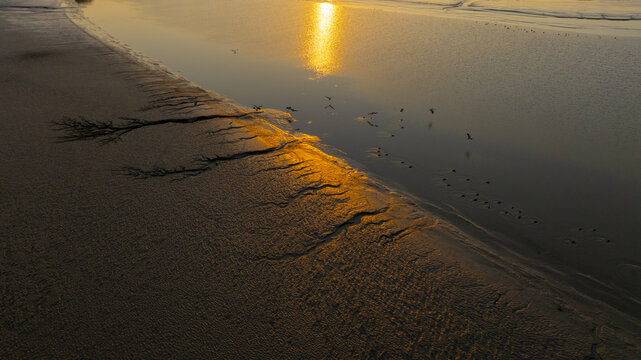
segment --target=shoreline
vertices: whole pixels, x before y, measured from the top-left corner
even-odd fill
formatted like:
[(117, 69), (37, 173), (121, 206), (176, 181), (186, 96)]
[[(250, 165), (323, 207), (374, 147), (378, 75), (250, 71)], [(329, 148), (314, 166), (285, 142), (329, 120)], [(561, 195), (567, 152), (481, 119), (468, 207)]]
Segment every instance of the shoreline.
[[(16, 94), (28, 94), (41, 76), (53, 76), (47, 66), (61, 70), (72, 94), (81, 94), (83, 86), (102, 92), (103, 108), (91, 108), (100, 101), (85, 98), (63, 104), (28, 95), (45, 107), (54, 119), (42, 120), (42, 110), (16, 108), (21, 98), (11, 96), (3, 106), (10, 109), (10, 118), (24, 117), (23, 129), (9, 123), (5, 133), (28, 140), (21, 156), (29, 158), (44, 151), (62, 162), (50, 162), (46, 174), (62, 172), (61, 178), (34, 182), (43, 209), (33, 208), (22, 182), (32, 183), (46, 163), (28, 166), (8, 175), (4, 184), (18, 200), (3, 199), (10, 215), (2, 225), (12, 240), (7, 249), (23, 248), (19, 241), (28, 237), (38, 246), (22, 249), (29, 259), (55, 244), (71, 250), (82, 259), (94, 245), (109, 259), (134, 259), (128, 269), (158, 289), (178, 289), (180, 296), (150, 290), (131, 276), (118, 280), (116, 265), (103, 261), (89, 278), (82, 272), (91, 260), (63, 278), (80, 280), (80, 296), (72, 296), (57, 279), (39, 280), (46, 288), (29, 292), (24, 298), (9, 298), (2, 317), (14, 325), (2, 327), (7, 351), (24, 352), (27, 345), (44, 352), (43, 343), (52, 338), (69, 345), (61, 354), (91, 354), (90, 342), (82, 342), (80, 353), (71, 351), (76, 325), (104, 341), (95, 354), (118, 354), (116, 348), (104, 351), (109, 341), (126, 345), (120, 354), (158, 354), (159, 349), (141, 348), (131, 341), (90, 326), (105, 320), (114, 328), (125, 325), (127, 335), (142, 335), (132, 324), (146, 324), (135, 315), (148, 312), (168, 330), (176, 323), (197, 337), (163, 345), (154, 341), (167, 336), (160, 331), (145, 335), (171, 354), (184, 345), (208, 345), (208, 350), (230, 354), (305, 354), (307, 350), (290, 344), (312, 339), (318, 352), (334, 354), (376, 349), (390, 351), (393, 356), (426, 354), (438, 344), (440, 356), (465, 348), (468, 354), (528, 354), (541, 344), (524, 341), (534, 335), (549, 340), (542, 357), (567, 352), (569, 358), (619, 350), (607, 347), (615, 340), (604, 340), (611, 328), (582, 318), (587, 315), (532, 286), (485, 264), (468, 264), (449, 239), (464, 235), (433, 218), (346, 164), (315, 149), (312, 140), (278, 132), (259, 117), (191, 84), (142, 66), (132, 58), (68, 28), (63, 19), (36, 13), (40, 26), (58, 26), (77, 38), (80, 45), (59, 45), (45, 51), (47, 39), (29, 34), (28, 26), (11, 26), (24, 49), (14, 40), (4, 61), (23, 82), (8, 80)], [(42, 264), (32, 264), (24, 274), (16, 271), (15, 251), (7, 251), (3, 283), (16, 284), (44, 274)], [(71, 328), (57, 321), (37, 323), (37, 317), (12, 320), (13, 314), (40, 314), (33, 304), (63, 315), (81, 309)], [(80, 245), (96, 234), (91, 224), (102, 216), (109, 216), (99, 229), (112, 241), (122, 235), (121, 245), (135, 242), (132, 254), (108, 247), (103, 241)], [(179, 274), (139, 263), (141, 256), (154, 265), (178, 248), (173, 243), (185, 244)], [(107, 57), (76, 72), (60, 53), (91, 59), (101, 56)], [(80, 185), (79, 195), (58, 193), (63, 205), (51, 203), (52, 183), (60, 182), (68, 190)], [(399, 315), (407, 333), (396, 340), (385, 340), (395, 326), (384, 313)], [(129, 302), (105, 291), (105, 299), (92, 298), (106, 283), (110, 289), (127, 288)], [(134, 303), (133, 318), (121, 318), (110, 311), (89, 315), (102, 307), (128, 309)], [(146, 234), (110, 206), (133, 216), (143, 210)], [(505, 322), (496, 334), (484, 333), (487, 313)], [(234, 349), (231, 330), (239, 326), (253, 330), (240, 336), (243, 349)], [(25, 160), (9, 150), (9, 142), (1, 154), (12, 166)], [(210, 270), (201, 268), (208, 265), (222, 274), (214, 276), (227, 292), (211, 288)], [(440, 330), (456, 338), (468, 334), (463, 343), (427, 336)], [(51, 300), (51, 291), (70, 297), (71, 309)], [(53, 331), (19, 338), (29, 326), (49, 328)], [(40, 257), (44, 264), (64, 264), (65, 253), (56, 253), (57, 257)], [(342, 334), (350, 340), (323, 341), (314, 334)], [(187, 107), (193, 96), (212, 106), (194, 110)], [(196, 309), (220, 318), (193, 322)], [(313, 324), (295, 316), (311, 313), (324, 315)], [(219, 330), (221, 339), (212, 342), (203, 324)], [(470, 336), (495, 345), (468, 348)], [(36, 60), (43, 69), (31, 71), (20, 64)], [(63, 140), (95, 140), (65, 143), (41, 142), (53, 136)], [(213, 145), (201, 135), (226, 134)], [(149, 242), (167, 237), (157, 245), (167, 251), (149, 250)], [(193, 278), (195, 272), (201, 275), (194, 284), (183, 284), (183, 277)], [(191, 298), (200, 289), (210, 289), (204, 299)], [(83, 81), (88, 74), (98, 75), (104, 82)], [(48, 227), (64, 214), (60, 230)], [(552, 337), (567, 334), (564, 344), (555, 344)], [(381, 327), (363, 329), (368, 321), (381, 322)], [(30, 302), (28, 294), (37, 294), (44, 304)], [(166, 313), (180, 303), (180, 317)], [(474, 335), (465, 332), (465, 324), (476, 324)], [(227, 311), (208, 308), (207, 303), (227, 306)], [(306, 285), (310, 274), (319, 278), (314, 286)], [(232, 309), (244, 316), (224, 319)], [(164, 306), (154, 306), (154, 295), (164, 300)], [(106, 164), (98, 164), (102, 152), (108, 153)], [(141, 200), (139, 205), (127, 205), (130, 197)], [(161, 210), (169, 204), (179, 204), (174, 211)], [(503, 343), (506, 337), (515, 341), (510, 349)], [(53, 120), (58, 132), (44, 128)], [(271, 311), (274, 323), (261, 320)], [(434, 307), (424, 306), (426, 298), (434, 299)], [(167, 222), (171, 213), (183, 221)], [(117, 169), (123, 176), (104, 177)], [(196, 221), (189, 215), (210, 214)], [(52, 113), (69, 117), (62, 123)], [(51, 238), (37, 239), (44, 230)], [(100, 147), (95, 141), (106, 140), (110, 143)], [(220, 114), (226, 114), (225, 123), (218, 122)], [(382, 258), (390, 268), (378, 267)], [(590, 331), (595, 323), (602, 333)], [(72, 174), (85, 175), (81, 182)], [(351, 333), (360, 327), (365, 334)], [(145, 179), (134, 182), (126, 176)], [(90, 205), (83, 204), (88, 193)]]
[[(486, 228), (454, 209), (448, 210), (413, 193), (402, 184), (368, 170), (366, 166), (351, 158), (342, 150), (325, 143), (313, 135), (293, 131), (290, 126), (297, 121), (291, 114), (278, 109), (267, 108), (262, 115), (264, 124), (283, 136), (301, 137), (325, 154), (362, 174), (386, 192), (390, 192), (423, 211), (429, 216), (436, 218), (443, 224), (461, 234), (455, 247), (490, 267), (511, 265), (502, 270), (521, 276), (537, 279), (544, 288), (553, 288), (555, 292), (574, 299), (576, 303), (586, 303), (588, 308), (599, 308), (603, 311), (616, 313), (622, 322), (627, 322), (630, 315), (634, 318), (630, 323), (631, 328), (639, 327), (641, 319), (631, 312), (638, 303), (635, 299), (622, 299), (608, 293), (608, 285), (588, 275), (583, 275), (579, 278), (563, 275), (564, 271), (568, 273), (577, 270), (559, 263), (547, 263), (543, 257), (535, 255), (532, 249), (507, 244), (513, 241), (507, 233), (496, 232)], [(216, 98), (222, 99), (230, 105), (251, 112), (251, 108), (188, 79), (184, 74), (174, 71), (161, 62), (135, 49), (113, 36), (90, 20), (81, 12), (74, 15), (73, 20), (81, 30), (87, 32), (100, 42), (105, 42), (111, 47), (144, 64), (152, 71), (160, 71), (192, 87), (210, 94)], [(590, 293), (586, 292), (596, 286), (600, 288)], [(465, 21), (477, 21), (472, 19), (461, 19)], [(290, 125), (289, 132), (286, 125)]]
[[(229, 23), (216, 26), (223, 18), (199, 17), (196, 6), (188, 11), (194, 19), (183, 26), (165, 17), (181, 8), (167, 5), (132, 7), (120, 18), (122, 2), (105, 0), (83, 9), (88, 16), (122, 40), (177, 69), (179, 73), (248, 105), (258, 103), (283, 110), (292, 105), (301, 110), (291, 124), (282, 121), (276, 125), (294, 134), (297, 130), (322, 137), (322, 143), (342, 149), (338, 156), (350, 159), (352, 167), (363, 169), (395, 188), (416, 196), (422, 207), (447, 219), (509, 260), (515, 252), (529, 261), (518, 260), (589, 295), (639, 318), (639, 295), (635, 286), (639, 271), (627, 254), (637, 253), (634, 215), (640, 209), (617, 195), (626, 192), (634, 197), (638, 175), (629, 174), (638, 154), (633, 145), (622, 140), (619, 151), (608, 148), (622, 128), (606, 123), (635, 118), (634, 96), (619, 89), (636, 88), (629, 70), (609, 73), (600, 69), (616, 68), (632, 68), (625, 49), (637, 43), (584, 35), (576, 39), (526, 28), (508, 30), (466, 20), (442, 19), (420, 15), (409, 16), (375, 10), (334, 9), (336, 39), (343, 39), (344, 60), (337, 60), (345, 70), (310, 82), (315, 63), (299, 54), (321, 53), (305, 50), (317, 28), (303, 29), (302, 23), (314, 24), (324, 6), (308, 2), (281, 15), (310, 14), (287, 26), (290, 30), (259, 36), (261, 44), (269, 44), (272, 38), (291, 39), (277, 50), (268, 45), (255, 50), (254, 32), (280, 22), (280, 16), (247, 28)], [(377, 23), (411, 23), (415, 25), (397, 28), (399, 38), (404, 31), (407, 44), (421, 44), (437, 57), (424, 53), (387, 76), (359, 76), (358, 68), (369, 74), (386, 73), (385, 67), (395, 66), (394, 56), (382, 56), (375, 67), (357, 59), (376, 56), (377, 50), (368, 52), (368, 39), (385, 35), (371, 30), (384, 28)], [(480, 63), (461, 74), (444, 77), (414, 68), (415, 62), (439, 63), (442, 58), (457, 59), (456, 42), (460, 31), (480, 32), (479, 41), (468, 45), (468, 57)], [(514, 96), (506, 89), (520, 89), (520, 68), (509, 64), (528, 64), (528, 49), (541, 47), (542, 60), (529, 65), (540, 68), (527, 75), (527, 82), (538, 83), (538, 90), (521, 92), (512, 100), (539, 111), (509, 111), (510, 104), (496, 99)], [(559, 48), (602, 49), (595, 55), (608, 56), (615, 61), (601, 58), (582, 71), (570, 71), (565, 81), (549, 76), (543, 69), (565, 68), (578, 59), (594, 56), (583, 51), (575, 52), (564, 61), (559, 60), (554, 49)], [(465, 84), (472, 78), (470, 91), (460, 93), (470, 101), (451, 101), (443, 96), (429, 102), (438, 104), (438, 116), (421, 116), (422, 94), (445, 94), (462, 91), (455, 84)], [(613, 94), (595, 103), (592, 96), (580, 96), (579, 105), (558, 107), (559, 99), (574, 103), (566, 94), (588, 92), (601, 99), (603, 93)], [(432, 32), (446, 26), (452, 30), (423, 42), (415, 29), (428, 27)], [(256, 1), (246, 0), (243, 5), (219, 9), (233, 19)], [(337, 112), (318, 105), (327, 93), (340, 101)], [(283, 53), (297, 64), (272, 63), (273, 53)], [(583, 87), (576, 80), (589, 73), (601, 79)], [(406, 131), (397, 126), (398, 107), (405, 107)], [(603, 119), (597, 103), (613, 104), (609, 119)], [(371, 125), (363, 121), (362, 115), (371, 110), (380, 111)], [(226, 41), (244, 49), (239, 56), (220, 44)], [(417, 80), (396, 82), (396, 77), (416, 71)], [(340, 30), (346, 18), (363, 19), (349, 28)], [(447, 60), (437, 73), (458, 69)], [(473, 143), (464, 139), (466, 130), (478, 135)], [(292, 41), (292, 33), (305, 33), (306, 40)], [(202, 40), (201, 33), (218, 34), (213, 41)], [(577, 134), (568, 127), (585, 127), (589, 133)], [(516, 46), (491, 46), (498, 39)], [(554, 94), (539, 96), (545, 88), (557, 89)], [(487, 69), (490, 75), (475, 76), (476, 69)], [(494, 94), (481, 103), (476, 94)], [(389, 156), (376, 158), (375, 146)], [(607, 217), (621, 209), (628, 209), (619, 217)], [(629, 181), (611, 180), (628, 173)], [(551, 183), (544, 174), (558, 174)], [(198, 64), (192, 62), (190, 54), (198, 54)], [(414, 85), (441, 83), (427, 88)], [(280, 7), (272, 4), (259, 12)], [(502, 127), (513, 128), (500, 136)], [(485, 184), (480, 178), (492, 180), (492, 185)], [(296, 88), (307, 89), (301, 97)], [(415, 99), (406, 98), (409, 93), (416, 94)], [(600, 87), (611, 78), (610, 86)], [(340, 80), (355, 76), (355, 81)], [(545, 125), (563, 124), (563, 128)], [(530, 132), (540, 136), (522, 136)], [(449, 172), (457, 168), (457, 177)], [(383, 43), (387, 49), (396, 45)], [(466, 159), (459, 155), (466, 149)], [(533, 194), (545, 195), (547, 201)], [(542, 110), (554, 106), (556, 111)], [(145, 20), (144, 12), (153, 20)], [(548, 144), (549, 137), (558, 138)], [(581, 228), (593, 230), (581, 233)]]

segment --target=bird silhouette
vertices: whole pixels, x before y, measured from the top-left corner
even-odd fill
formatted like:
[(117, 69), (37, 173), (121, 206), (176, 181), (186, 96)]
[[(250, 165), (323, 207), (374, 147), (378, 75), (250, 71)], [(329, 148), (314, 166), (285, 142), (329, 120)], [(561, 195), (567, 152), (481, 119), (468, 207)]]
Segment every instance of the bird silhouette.
[(258, 106), (260, 105), (253, 105), (253, 109), (256, 110), (261, 110), (263, 106), (262, 105)]
[(366, 115), (375, 115), (379, 113), (377, 112), (371, 112)]
[(467, 140), (473, 140), (472, 136), (468, 133), (467, 134)]
[(287, 105), (286, 109), (291, 111), (294, 112), (298, 111), (299, 110), (292, 108), (294, 107), (288, 106)]
[(330, 104), (329, 103), (326, 107), (325, 105), (325, 108), (330, 108), (334, 110), (336, 109)]
[(433, 115), (435, 113), (434, 108), (430, 108), (429, 110)]
[(331, 99), (333, 98), (329, 96), (325, 96), (325, 98), (329, 101), (333, 100)]
[(232, 54), (237, 54), (239, 50), (240, 49), (232, 49), (230, 50), (234, 53)]

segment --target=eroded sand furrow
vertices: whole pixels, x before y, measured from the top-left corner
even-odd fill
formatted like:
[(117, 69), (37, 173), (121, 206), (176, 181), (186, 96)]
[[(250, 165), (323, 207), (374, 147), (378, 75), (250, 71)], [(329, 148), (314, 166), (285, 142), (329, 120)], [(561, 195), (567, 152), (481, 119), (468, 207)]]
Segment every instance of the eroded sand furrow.
[(310, 246), (307, 247), (304, 251), (298, 252), (290, 252), (275, 256), (266, 256), (256, 259), (258, 261), (262, 260), (277, 261), (277, 262), (296, 259), (311, 254), (322, 246), (327, 244), (336, 238), (340, 234), (345, 231), (350, 227), (360, 225), (364, 217), (372, 217), (381, 214), (388, 210), (387, 208), (371, 211), (360, 211), (354, 214), (348, 219), (334, 226), (332, 230), (320, 235), (319, 239)]
[[(339, 184), (335, 184), (323, 183), (319, 181), (313, 184), (306, 185), (301, 188), (293, 194), (286, 195), (282, 200), (278, 201), (270, 201), (263, 203), (258, 204), (259, 207), (274, 206), (284, 208), (290, 205), (302, 197), (312, 195), (317, 195), (322, 190), (330, 188), (339, 188), (342, 186)], [(342, 195), (341, 193), (335, 194), (337, 193), (329, 194), (323, 193), (319, 196), (331, 196)]]
[(178, 175), (185, 177), (196, 176), (210, 169), (208, 166), (204, 166), (188, 168), (181, 166), (182, 167), (171, 168), (155, 167), (149, 170), (127, 166), (115, 171), (116, 173), (138, 179), (147, 179), (151, 178)]
[(123, 136), (133, 131), (146, 127), (169, 124), (192, 124), (198, 122), (216, 119), (235, 118), (241, 118), (254, 113), (250, 112), (245, 112), (238, 114), (225, 114), (203, 115), (193, 117), (179, 118), (173, 118), (154, 120), (146, 120), (130, 117), (120, 117), (120, 119), (128, 122), (124, 124), (118, 124), (111, 121), (95, 121), (89, 120), (81, 116), (76, 118), (64, 117), (60, 120), (54, 121), (53, 125), (56, 130), (64, 132), (64, 135), (59, 136), (60, 141), (64, 142), (75, 141), (100, 139), (103, 144), (120, 140)]
[(265, 172), (273, 171), (286, 170), (294, 168), (299, 166), (309, 161), (300, 161), (298, 162), (294, 162), (278, 166), (273, 166), (261, 169), (252, 174), (253, 175), (257, 175), (258, 173)]

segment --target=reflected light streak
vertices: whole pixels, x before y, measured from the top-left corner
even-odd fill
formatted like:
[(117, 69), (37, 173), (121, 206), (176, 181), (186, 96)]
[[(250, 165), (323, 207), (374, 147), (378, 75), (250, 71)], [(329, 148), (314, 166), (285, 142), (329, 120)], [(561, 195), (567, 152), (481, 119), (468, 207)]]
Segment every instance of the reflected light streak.
[(340, 66), (340, 55), (339, 47), (341, 40), (342, 31), (340, 19), (341, 19), (341, 13), (340, 8), (333, 4), (326, 2), (315, 3), (306, 23), (306, 27), (303, 48), (303, 56), (305, 60), (306, 66), (316, 73), (317, 78), (323, 77), (336, 71)]

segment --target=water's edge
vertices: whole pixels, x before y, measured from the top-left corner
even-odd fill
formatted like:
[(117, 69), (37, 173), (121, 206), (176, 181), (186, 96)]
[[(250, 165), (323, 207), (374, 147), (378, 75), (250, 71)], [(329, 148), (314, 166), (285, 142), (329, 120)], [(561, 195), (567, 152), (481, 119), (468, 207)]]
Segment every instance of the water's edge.
[[(390, 181), (370, 172), (362, 165), (356, 161), (345, 156), (343, 152), (323, 143), (321, 151), (339, 159), (390, 191), (400, 194), (428, 212), (443, 217), (463, 234), (464, 242), (460, 245), (480, 256), (494, 267), (502, 269), (506, 271), (553, 289), (553, 293), (559, 293), (573, 300), (577, 308), (596, 309), (603, 311), (603, 321), (614, 318), (620, 323), (636, 332), (641, 325), (639, 319), (631, 318), (626, 314), (620, 312), (606, 303), (590, 297), (586, 294), (567, 284), (550, 278), (551, 273), (562, 274), (562, 269), (551, 269), (545, 264), (536, 264), (526, 256), (512, 252), (505, 248), (500, 249), (502, 253), (487, 245), (487, 239), (500, 235), (491, 233), (467, 219), (462, 217), (455, 212), (440, 207), (423, 199), (419, 199), (403, 189), (402, 185)], [(170, 77), (181, 80), (220, 98), (224, 96), (207, 89), (188, 79), (159, 62), (135, 50), (113, 37), (91, 22), (82, 12), (81, 8), (71, 0), (61, 0), (61, 6), (75, 7), (78, 11), (68, 11), (67, 15), (79, 28), (103, 43), (155, 71), (159, 71)], [(226, 99), (234, 106), (247, 109), (248, 107)], [(278, 110), (271, 109), (270, 111), (282, 113)]]

